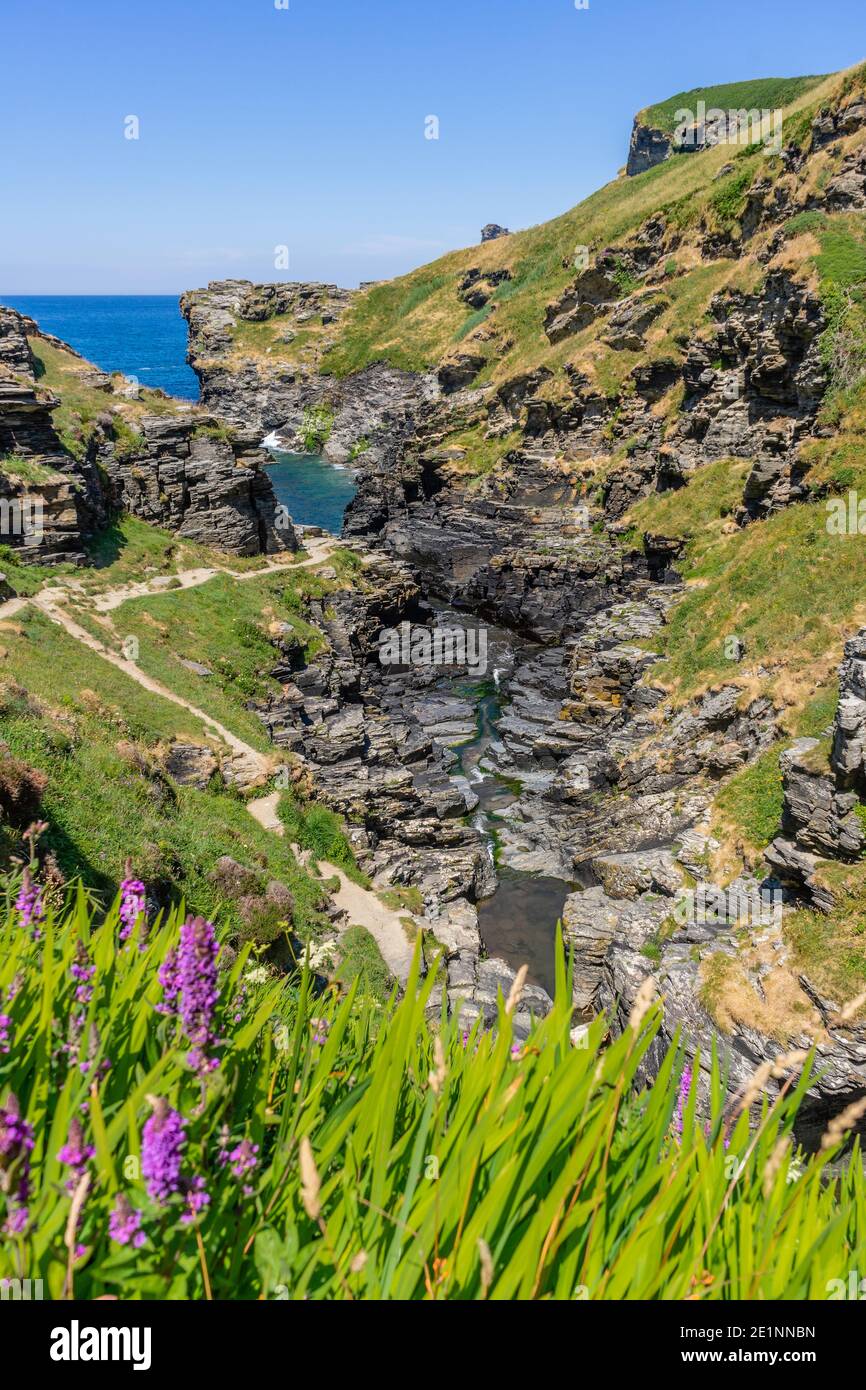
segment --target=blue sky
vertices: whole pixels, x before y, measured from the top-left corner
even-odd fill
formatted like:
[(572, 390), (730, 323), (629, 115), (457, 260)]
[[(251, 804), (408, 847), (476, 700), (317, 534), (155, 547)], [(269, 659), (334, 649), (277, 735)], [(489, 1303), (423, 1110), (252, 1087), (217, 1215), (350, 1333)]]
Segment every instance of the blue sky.
[[(639, 107), (683, 89), (723, 81), (836, 70), (866, 57), (866, 8), (861, 0), (717, 0), (589, 0), (589, 10), (576, 10), (574, 0), (289, 0), (289, 10), (261, 0), (5, 0), (0, 15), (0, 182), (5, 196), (0, 228), (0, 294), (176, 293), (218, 277), (333, 280), (346, 285), (400, 273), (453, 247), (472, 244), (488, 220), (520, 228), (556, 215), (611, 178), (625, 161), (632, 114)], [(274, 269), (274, 247), (289, 246), (289, 271)], [(124, 139), (124, 117), (140, 120), (139, 140)], [(439, 117), (440, 139), (425, 140), (425, 117)]]

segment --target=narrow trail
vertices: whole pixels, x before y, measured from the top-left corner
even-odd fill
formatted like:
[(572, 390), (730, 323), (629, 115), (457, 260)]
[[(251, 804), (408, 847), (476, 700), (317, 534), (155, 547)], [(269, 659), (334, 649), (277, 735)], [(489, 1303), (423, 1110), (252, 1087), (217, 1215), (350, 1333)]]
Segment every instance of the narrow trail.
[(172, 592), (197, 587), (216, 577), (227, 576), (238, 582), (246, 582), (277, 573), (291, 573), (323, 563), (340, 545), (331, 538), (313, 538), (305, 547), (310, 553), (306, 559), (293, 563), (275, 562), (254, 570), (238, 573), (226, 567), (201, 568), (182, 571), (174, 576), (161, 576), (149, 581), (133, 582), (97, 595), (94, 600), (94, 608), (101, 613), (112, 611), (130, 599), (165, 592)]
[[(387, 908), (374, 893), (353, 882), (339, 866), (320, 860), (318, 866), (324, 878), (338, 880), (339, 888), (332, 896), (333, 903), (346, 914), (345, 929), (353, 925), (363, 926), (374, 937), (381, 955), (392, 975), (405, 985), (412, 962), (413, 950), (399, 913)], [(279, 793), (272, 793), (247, 803), (247, 809), (263, 827), (280, 835), (286, 833), (277, 813)], [(304, 867), (309, 867), (311, 859), (310, 852), (292, 846)]]
[[(271, 760), (210, 715), (146, 673), (133, 662), (111, 650), (74, 620), (63, 605), (77, 594), (70, 586), (58, 586), (45, 589), (33, 596), (13, 599), (0, 606), (0, 621), (10, 619), (27, 607), (36, 607), (75, 640), (138, 683), (141, 687), (181, 708), (199, 720), (209, 734), (218, 738), (235, 754), (243, 756), (252, 772), (265, 778), (271, 774)], [(385, 907), (374, 892), (352, 882), (340, 867), (321, 861), (319, 866), (325, 878), (338, 880), (339, 886), (331, 900), (347, 916), (343, 930), (355, 924), (369, 930), (391, 974), (405, 986), (414, 953), (399, 914)], [(277, 571), (292, 570), (321, 563), (336, 549), (338, 543), (326, 538), (317, 545), (315, 554), (293, 566), (275, 565), (237, 575), (226, 569), (194, 569), (177, 574), (183, 588), (194, 588), (223, 573), (241, 582)], [(284, 827), (277, 814), (279, 791), (247, 802), (247, 810), (262, 827), (274, 834), (285, 835)], [(159, 587), (133, 583), (102, 594), (102, 600), (111, 600), (98, 609), (107, 613), (129, 599), (164, 590), (165, 582)], [(309, 867), (310, 855), (295, 844), (291, 847), (302, 866)]]
[[(310, 552), (304, 560), (291, 563), (284, 561), (273, 562), (258, 569), (240, 572), (235, 571), (226, 566), (190, 568), (171, 575), (161, 575), (145, 581), (134, 581), (92, 595), (94, 610), (101, 614), (112, 611), (131, 599), (195, 588), (219, 576), (226, 576), (238, 582), (247, 582), (278, 573), (291, 573), (323, 563), (340, 547), (340, 542), (331, 537), (311, 538), (304, 547)], [(29, 605), (41, 606), (39, 599), (49, 596), (56, 602), (67, 599), (82, 600), (92, 596), (76, 580), (72, 579), (65, 583), (47, 586), (33, 596), (13, 597), (0, 605), (0, 621), (11, 618)]]

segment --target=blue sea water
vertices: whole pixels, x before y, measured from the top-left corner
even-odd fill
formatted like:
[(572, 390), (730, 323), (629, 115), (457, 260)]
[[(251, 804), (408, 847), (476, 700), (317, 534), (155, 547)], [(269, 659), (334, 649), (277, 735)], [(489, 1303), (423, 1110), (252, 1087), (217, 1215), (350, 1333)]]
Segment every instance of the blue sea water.
[(317, 456), (295, 454), (273, 451), (274, 463), (268, 469), (278, 501), (284, 505), (295, 522), (306, 525), (315, 525), (332, 534), (338, 535), (341, 531), (345, 509), (357, 490), (352, 469), (335, 467)]
[(33, 318), (44, 331), (58, 336), (103, 370), (118, 371), (137, 377), (142, 386), (157, 388), (184, 399), (197, 400), (199, 396), (198, 379), (186, 362), (187, 326), (179, 311), (177, 296), (4, 296), (0, 292), (0, 301)]

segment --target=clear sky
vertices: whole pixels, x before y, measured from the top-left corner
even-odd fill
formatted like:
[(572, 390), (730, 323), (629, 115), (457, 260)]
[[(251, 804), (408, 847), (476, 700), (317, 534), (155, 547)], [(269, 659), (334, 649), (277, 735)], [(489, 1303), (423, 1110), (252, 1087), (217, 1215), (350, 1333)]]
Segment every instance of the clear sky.
[[(632, 115), (639, 107), (691, 87), (746, 78), (832, 71), (866, 58), (865, 0), (596, 0), (580, 11), (572, 0), (287, 0), (193, 0), (0, 0), (0, 189), (0, 294), (175, 293), (220, 277), (333, 280), (346, 285), (400, 273), (454, 247), (472, 244), (488, 220), (516, 229), (553, 217), (611, 178), (625, 161)], [(289, 247), (289, 269), (274, 269), (274, 247)], [(123, 135), (127, 116), (139, 118), (139, 140)], [(429, 115), (439, 119), (439, 140), (424, 138)]]

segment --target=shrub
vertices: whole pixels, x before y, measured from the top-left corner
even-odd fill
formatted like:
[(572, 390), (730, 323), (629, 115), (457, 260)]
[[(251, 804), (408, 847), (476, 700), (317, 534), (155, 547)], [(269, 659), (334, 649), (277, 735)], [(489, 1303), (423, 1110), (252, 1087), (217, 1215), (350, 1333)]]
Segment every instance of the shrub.
[(325, 445), (330, 437), (334, 419), (334, 410), (326, 403), (306, 408), (299, 432), (302, 442), (304, 451), (308, 453), (319, 453)]

